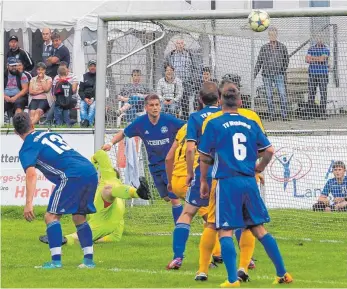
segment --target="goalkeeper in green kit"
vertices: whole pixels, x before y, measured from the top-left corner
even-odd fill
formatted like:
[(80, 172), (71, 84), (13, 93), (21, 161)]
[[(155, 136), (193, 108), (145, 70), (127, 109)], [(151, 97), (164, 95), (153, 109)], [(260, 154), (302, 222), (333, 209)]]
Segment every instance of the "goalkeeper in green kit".
[[(94, 204), (97, 210), (95, 214), (89, 215), (88, 222), (92, 231), (94, 243), (109, 242), (116, 242), (121, 240), (124, 228), (124, 223), (125, 201), (123, 200), (134, 198), (141, 198), (145, 200), (149, 200), (150, 193), (147, 181), (144, 177), (140, 177), (140, 185), (137, 189), (131, 186), (123, 184), (119, 178), (119, 174), (113, 167), (110, 159), (105, 151), (99, 149), (93, 156), (91, 160), (94, 165), (99, 172), (99, 182), (95, 196)], [(64, 236), (62, 243), (70, 245), (78, 242), (77, 232)], [(48, 244), (48, 240), (47, 236), (40, 236), (40, 241)]]

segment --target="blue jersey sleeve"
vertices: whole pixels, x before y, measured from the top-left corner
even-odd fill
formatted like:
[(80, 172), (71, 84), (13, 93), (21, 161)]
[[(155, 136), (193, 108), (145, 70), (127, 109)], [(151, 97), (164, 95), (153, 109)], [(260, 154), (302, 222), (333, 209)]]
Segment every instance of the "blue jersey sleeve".
[(311, 46), (308, 50), (307, 55), (312, 56), (312, 48)]
[(256, 132), (257, 140), (256, 138), (257, 147), (258, 151), (263, 151), (267, 148), (271, 146), (271, 142), (269, 140), (263, 132), (259, 126), (255, 121), (253, 124)]
[(200, 143), (198, 147), (198, 151), (204, 154), (210, 155), (215, 149), (216, 134), (213, 125), (210, 120), (207, 125), (203, 134), (200, 139)]
[(333, 180), (329, 179), (326, 183), (321, 194), (327, 196), (329, 195), (331, 186), (331, 181)]
[(185, 121), (182, 120), (172, 116), (170, 116), (172, 119), (173, 126), (175, 127), (177, 131), (185, 124)]
[(38, 157), (39, 153), (39, 148), (37, 144), (32, 143), (30, 146), (26, 146), (22, 148), (19, 154), (19, 158), (24, 171), (25, 171), (30, 167), (36, 167)]
[(326, 47), (324, 50), (323, 55), (330, 56), (330, 52), (329, 48)]
[(123, 132), (125, 136), (131, 138), (136, 136), (140, 136), (140, 132), (139, 125), (140, 122), (138, 117), (137, 119), (136, 119), (124, 129), (124, 132)]
[(186, 140), (188, 141), (192, 141), (197, 142), (198, 138), (198, 130), (195, 119), (192, 114), (190, 116), (187, 123), (187, 135)]

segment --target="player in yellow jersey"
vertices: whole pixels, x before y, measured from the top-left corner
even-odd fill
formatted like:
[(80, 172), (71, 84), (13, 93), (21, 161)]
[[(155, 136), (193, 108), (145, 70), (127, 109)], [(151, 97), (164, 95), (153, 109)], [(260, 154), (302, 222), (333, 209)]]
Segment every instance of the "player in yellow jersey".
[[(99, 172), (100, 178), (94, 200), (94, 204), (96, 208), (96, 213), (89, 216), (88, 222), (91, 228), (93, 237), (93, 242), (101, 243), (102, 242), (113, 242), (120, 241), (124, 228), (125, 199), (140, 198), (148, 200), (150, 195), (148, 184), (145, 178), (140, 178), (140, 185), (137, 189), (131, 186), (123, 184), (119, 178), (118, 172), (114, 170), (110, 159), (105, 151), (99, 149), (93, 156), (91, 160), (94, 165)], [(64, 244), (67, 242), (68, 245), (78, 243), (78, 237), (76, 232), (65, 236)], [(40, 236), (40, 242), (47, 243), (48, 241), (46, 236)]]
[[(186, 195), (188, 190), (188, 187), (186, 183), (187, 173), (186, 151), (187, 145), (186, 141), (187, 129), (187, 123), (178, 131), (175, 140), (166, 158), (166, 171), (168, 179), (168, 190), (172, 191), (175, 195), (184, 200), (186, 199)], [(207, 222), (207, 207), (201, 207), (198, 212), (201, 217)], [(219, 240), (212, 251), (212, 256), (221, 256)], [(194, 169), (197, 167), (199, 154), (200, 153), (196, 152), (193, 165)], [(170, 263), (167, 267), (167, 269), (174, 269), (169, 267)]]
[[(216, 182), (213, 180), (209, 199), (208, 216), (207, 224), (200, 241), (200, 249), (199, 268), (197, 276), (207, 276), (208, 272), (211, 251), (215, 243), (217, 232), (215, 228), (215, 207), (216, 203), (215, 196), (215, 190)], [(240, 249), (240, 259), (238, 275), (240, 281), (244, 282), (249, 281), (248, 270), (250, 268), (254, 268), (254, 264), (252, 258), (255, 246), (255, 238), (250, 230), (236, 231), (236, 233)], [(265, 133), (263, 125), (260, 118), (257, 113), (249, 109), (239, 108), (238, 113), (242, 116), (255, 121)], [(230, 88), (238, 88), (233, 82), (225, 78), (220, 85), (220, 92), (228, 90)], [(202, 131), (203, 133), (209, 121), (222, 115), (223, 113), (221, 110), (208, 116), (205, 120), (202, 127)], [(257, 175), (257, 180), (263, 184), (264, 180), (261, 175)]]

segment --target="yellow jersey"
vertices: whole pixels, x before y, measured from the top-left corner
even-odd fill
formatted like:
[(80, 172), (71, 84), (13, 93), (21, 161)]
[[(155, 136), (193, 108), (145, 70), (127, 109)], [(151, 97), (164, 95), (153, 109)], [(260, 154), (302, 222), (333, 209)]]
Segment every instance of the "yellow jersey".
[[(182, 176), (183, 177), (187, 176), (186, 150), (187, 146), (186, 140), (187, 128), (187, 124), (184, 124), (177, 133), (175, 140), (177, 141), (178, 145), (175, 152), (174, 165), (173, 175), (178, 177)], [(194, 164), (194, 170), (198, 164), (199, 153), (196, 150)]]
[[(248, 109), (240, 108), (239, 107), (238, 112), (240, 115), (245, 117), (256, 122), (265, 134), (265, 130), (261, 120), (258, 114), (252, 110)], [(210, 115), (204, 120), (202, 128), (202, 133), (203, 133), (205, 129), (207, 124), (209, 121), (222, 115), (223, 114), (222, 110), (217, 112)]]

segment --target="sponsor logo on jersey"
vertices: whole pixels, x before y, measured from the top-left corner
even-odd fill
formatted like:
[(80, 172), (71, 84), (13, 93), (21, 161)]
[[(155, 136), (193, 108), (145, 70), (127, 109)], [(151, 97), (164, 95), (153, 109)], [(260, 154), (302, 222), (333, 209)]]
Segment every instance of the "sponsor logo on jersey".
[(166, 139), (156, 140), (147, 140), (148, 145), (155, 146), (168, 144), (170, 141), (170, 139), (168, 138), (164, 138)]

